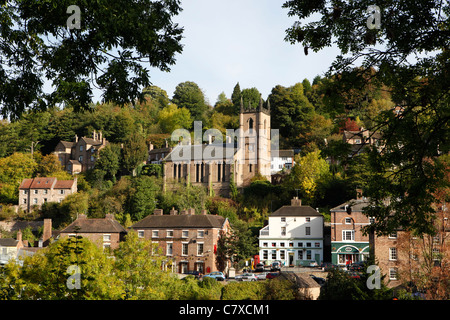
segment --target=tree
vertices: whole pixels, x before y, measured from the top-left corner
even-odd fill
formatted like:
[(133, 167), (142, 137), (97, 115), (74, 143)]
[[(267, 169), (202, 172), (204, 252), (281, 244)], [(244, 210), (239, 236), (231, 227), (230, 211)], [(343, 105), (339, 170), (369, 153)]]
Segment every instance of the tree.
[(290, 146), (295, 145), (300, 146), (304, 145), (307, 141), (304, 137), (305, 133), (310, 132), (310, 125), (314, 116), (314, 107), (303, 94), (303, 85), (298, 83), (288, 88), (278, 85), (273, 88), (269, 98), (271, 106), (271, 127), (279, 130), (280, 136), (284, 139), (280, 141), (281, 145)]
[(140, 164), (144, 162), (147, 158), (148, 154), (148, 150), (145, 138), (138, 134), (139, 133), (134, 133), (125, 141), (123, 149), (123, 168), (129, 173), (133, 173), (134, 169)]
[[(181, 41), (183, 29), (171, 19), (181, 11), (180, 0), (159, 1), (119, 2), (101, 1), (85, 6), (81, 4), (78, 8), (79, 15), (77, 21), (76, 12), (70, 16), (66, 13), (72, 3), (68, 1), (45, 1), (10, 1), (0, 9), (2, 36), (0, 43), (0, 72), (2, 81), (0, 85), (0, 106), (3, 115), (17, 118), (28, 108), (41, 110), (59, 103), (71, 104), (76, 110), (88, 109), (92, 99), (92, 86), (96, 86), (103, 90), (103, 99), (123, 105), (134, 101), (135, 98), (142, 97), (142, 88), (149, 85), (149, 75), (144, 63), (167, 72), (175, 62), (175, 55), (182, 51)], [(53, 91), (47, 94), (43, 91), (44, 77), (52, 79)], [(79, 25), (74, 27), (69, 24), (75, 20)]]
[(261, 95), (257, 88), (254, 87), (252, 88), (243, 89), (241, 93), (242, 101), (243, 99), (244, 108), (248, 108), (249, 107), (253, 109), (257, 109), (260, 103), (261, 97)]
[(30, 154), (19, 153), (15, 153), (10, 156), (0, 159), (0, 202), (7, 203), (17, 203), (18, 199), (18, 189), (23, 179), (32, 178), (37, 165), (37, 164)]
[(329, 179), (331, 175), (329, 170), (329, 166), (325, 159), (321, 158), (319, 149), (315, 151), (311, 152), (302, 157), (297, 154), (295, 161), (296, 163), (292, 169), (290, 178), (288, 184), (292, 185), (292, 189), (300, 189), (306, 201), (312, 203), (318, 195), (317, 193), (319, 184), (323, 183)]
[(141, 176), (139, 177), (135, 177), (132, 181), (131, 189), (129, 192), (127, 202), (127, 212), (130, 213), (131, 219), (134, 221), (138, 221), (144, 218), (148, 215), (153, 213), (156, 206), (157, 199), (156, 201), (157, 194), (160, 189), (155, 178), (147, 176)]
[(192, 125), (192, 120), (190, 111), (186, 108), (178, 108), (176, 104), (171, 104), (164, 108), (159, 112), (158, 119), (158, 123), (163, 133), (171, 134), (174, 130), (183, 128), (188, 130)]
[(171, 298), (168, 293), (175, 285), (177, 280), (168, 267), (167, 271), (163, 269), (163, 263), (167, 258), (158, 251), (157, 245), (150, 240), (143, 240), (138, 238), (136, 232), (129, 232), (124, 241), (120, 243), (119, 248), (114, 252), (115, 260), (115, 269), (118, 277), (124, 285), (125, 299), (134, 300), (162, 300)]
[[(316, 52), (334, 44), (338, 46), (341, 53), (332, 64), (328, 74), (338, 76), (332, 87), (334, 92), (346, 92), (355, 87), (362, 91), (369, 86), (379, 88), (385, 86), (396, 105), (402, 108), (402, 114), (396, 117), (391, 110), (382, 112), (370, 130), (381, 134), (384, 140), (383, 152), (372, 151), (369, 169), (375, 174), (365, 192), (371, 202), (366, 213), (376, 219), (377, 233), (387, 234), (400, 227), (425, 233), (431, 233), (433, 220), (436, 212), (432, 205), (435, 191), (449, 184), (443, 180), (444, 167), (439, 155), (449, 153), (449, 101), (450, 66), (448, 62), (450, 55), (449, 19), (450, 3), (420, 0), (413, 5), (390, 0), (375, 9), (370, 1), (347, 2), (323, 1), (312, 3), (299, 0), (291, 0), (284, 3), (283, 7), (289, 9), (288, 16), (298, 16), (302, 21), (296, 23), (286, 31), (286, 41), (303, 44), (306, 53), (310, 49)], [(313, 15), (316, 21), (302, 24), (304, 20)], [(380, 16), (382, 23), (376, 23)]]
[(175, 89), (173, 97), (172, 102), (181, 108), (185, 108), (189, 110), (193, 120), (203, 120), (208, 107), (205, 101), (205, 97), (202, 91), (196, 83), (191, 81), (187, 81), (177, 85)]
[(120, 153), (121, 151), (120, 146), (113, 144), (109, 144), (103, 148), (99, 152), (98, 158), (96, 161), (94, 170), (99, 170), (105, 173), (105, 179), (111, 180), (115, 182), (117, 173), (120, 167)]
[(235, 115), (239, 115), (241, 103), (241, 99), (242, 95), (239, 83), (239, 81), (235, 86), (232, 93), (231, 98), (234, 108), (234, 113)]

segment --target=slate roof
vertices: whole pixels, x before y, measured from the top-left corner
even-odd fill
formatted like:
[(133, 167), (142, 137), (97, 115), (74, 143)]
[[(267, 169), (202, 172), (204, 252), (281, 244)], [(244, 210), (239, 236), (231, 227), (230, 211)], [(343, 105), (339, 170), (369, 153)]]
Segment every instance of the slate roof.
[(18, 243), (18, 240), (11, 238), (0, 238), (0, 246), (5, 247), (16, 247)]
[(175, 228), (222, 228), (223, 225), (226, 219), (224, 217), (216, 215), (197, 215), (150, 215), (130, 227), (134, 229), (149, 228), (156, 229)]
[(330, 211), (346, 211), (345, 208), (346, 205), (351, 207), (353, 212), (362, 212), (364, 207), (368, 206), (369, 205), (369, 201), (367, 199), (357, 200), (353, 199), (351, 200), (346, 202), (334, 208), (330, 209)]
[(279, 217), (290, 216), (323, 216), (322, 214), (316, 211), (316, 210), (309, 206), (283, 206), (268, 216), (272, 217), (281, 216)]
[(60, 231), (60, 233), (77, 233), (75, 232), (82, 233), (127, 233), (123, 226), (121, 226), (119, 222), (114, 219), (109, 218), (101, 219), (93, 218), (95, 219), (90, 219), (83, 217), (79, 218), (73, 222), (67, 227)]
[[(213, 157), (209, 157), (212, 151), (205, 152), (206, 147), (214, 147), (222, 147), (222, 157), (219, 159), (226, 159), (227, 155), (227, 149), (233, 149), (233, 155), (238, 151), (237, 147), (237, 143), (214, 143), (206, 145), (205, 144), (199, 145), (178, 145), (174, 147), (170, 154), (166, 156), (163, 160), (168, 162), (179, 161), (197, 161), (201, 162), (203, 160), (218, 160), (213, 153)], [(173, 156), (183, 158), (178, 160), (173, 159)], [(198, 154), (201, 158), (199, 159), (195, 159)], [(217, 158), (219, 155), (217, 153)]]

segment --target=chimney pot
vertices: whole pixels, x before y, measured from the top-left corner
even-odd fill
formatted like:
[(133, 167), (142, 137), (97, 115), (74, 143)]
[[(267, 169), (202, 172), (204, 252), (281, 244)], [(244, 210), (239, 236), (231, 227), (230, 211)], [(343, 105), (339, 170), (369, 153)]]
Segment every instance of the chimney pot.
[(363, 200), (363, 190), (361, 188), (357, 188), (356, 191), (356, 199), (359, 200)]

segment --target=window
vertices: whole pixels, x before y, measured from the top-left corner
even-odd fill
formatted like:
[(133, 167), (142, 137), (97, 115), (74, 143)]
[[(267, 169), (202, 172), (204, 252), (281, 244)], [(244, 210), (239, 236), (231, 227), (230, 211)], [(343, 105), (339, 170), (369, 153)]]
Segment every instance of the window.
[(38, 194), (38, 190), (33, 190), (33, 194)]
[(171, 255), (173, 254), (173, 243), (169, 242), (167, 242), (166, 245), (166, 255), (170, 256)]
[(285, 260), (285, 250), (281, 250), (280, 253), (280, 260)]
[(268, 251), (267, 250), (263, 250), (262, 253), (263, 259), (266, 260), (268, 259)]
[(203, 238), (204, 236), (204, 230), (198, 230), (197, 233), (197, 237), (199, 238)]
[(197, 255), (203, 255), (204, 245), (203, 243), (198, 243), (197, 246)]
[(272, 260), (276, 260), (276, 250), (272, 250), (271, 252), (271, 256)]
[(345, 218), (345, 224), (352, 224), (352, 218)]
[(389, 234), (389, 239), (397, 239), (397, 232), (391, 232), (393, 233)]
[(311, 235), (311, 228), (309, 227), (305, 227), (305, 235)]
[(83, 162), (83, 156), (79, 156), (79, 160), (78, 158), (79, 162)]
[(318, 247), (316, 248), (320, 247), (320, 243), (318, 242), (316, 242), (315, 245), (315, 247)]
[(311, 250), (307, 250), (306, 253), (306, 258), (307, 260), (311, 260)]
[(48, 194), (48, 189), (44, 189), (43, 192), (44, 195)]
[(282, 236), (286, 236), (286, 227), (281, 227), (281, 234)]
[(263, 242), (262, 246), (265, 247), (269, 246), (268, 245), (268, 243), (267, 242)]
[(152, 233), (152, 238), (158, 238), (159, 236), (159, 230), (153, 230)]
[(138, 238), (144, 238), (144, 231), (142, 230), (138, 230)]
[(23, 199), (23, 204), (27, 204), (27, 199)]
[(309, 242), (307, 242), (306, 245), (306, 247), (311, 247), (311, 243)]
[(303, 243), (301, 242), (299, 242), (298, 245), (298, 247), (303, 247)]
[(293, 242), (289, 242), (289, 247), (293, 247)]
[(354, 230), (343, 230), (342, 233), (342, 240), (345, 241), (354, 241)]
[(389, 260), (394, 261), (398, 260), (397, 259), (397, 248), (393, 247), (395, 248), (389, 248)]
[(285, 243), (284, 242), (280, 242), (280, 247), (285, 247)]
[(182, 238), (187, 238), (188, 236), (188, 232), (190, 231), (186, 230), (182, 230)]
[(397, 268), (390, 268), (389, 271), (389, 279), (392, 280), (397, 280)]
[(38, 199), (36, 198), (33, 199), (33, 204), (37, 204), (38, 203)]
[(103, 241), (106, 242), (110, 242), (111, 240), (111, 234), (103, 234)]
[(272, 244), (272, 247), (276, 247), (276, 242), (272, 242), (271, 246)]
[(45, 198), (43, 199), (44, 203), (48, 202), (48, 200), (49, 199)]
[(305, 220), (305, 222), (310, 222), (311, 220), (311, 218), (310, 217), (306, 217)]
[(167, 230), (166, 238), (167, 237), (173, 237), (173, 230)]
[(90, 157), (90, 161), (93, 162), (95, 162), (95, 157), (91, 155)]
[(65, 190), (61, 190), (63, 189), (59, 190), (59, 194), (63, 195), (65, 192)]
[(286, 217), (281, 217), (281, 222), (286, 222)]
[(23, 194), (26, 195), (28, 194), (28, 190), (23, 190)]
[(188, 243), (182, 243), (182, 254), (183, 256), (187, 256), (188, 254)]
[(82, 145), (79, 146), (79, 151), (83, 151), (84, 150), (84, 146)]

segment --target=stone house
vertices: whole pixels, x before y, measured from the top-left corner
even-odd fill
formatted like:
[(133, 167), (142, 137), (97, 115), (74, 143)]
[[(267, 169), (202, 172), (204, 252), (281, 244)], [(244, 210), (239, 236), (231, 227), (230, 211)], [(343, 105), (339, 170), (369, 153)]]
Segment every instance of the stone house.
[(78, 138), (77, 134), (74, 138), (74, 141), (60, 141), (57, 145), (53, 153), (57, 156), (63, 167), (69, 174), (76, 174), (93, 168), (97, 159), (99, 151), (106, 146), (109, 142), (102, 136), (102, 132), (98, 132), (94, 131), (92, 137), (93, 138), (86, 137)]
[(323, 255), (324, 239), (323, 232), (324, 226), (323, 215), (318, 212), (311, 207), (301, 205), (301, 200), (296, 197), (291, 200), (291, 206), (284, 206), (269, 215), (269, 224), (259, 231), (259, 256), (262, 263), (269, 264), (275, 261), (279, 261), (286, 266), (307, 266), (317, 263), (319, 266), (323, 261)]
[(65, 228), (59, 232), (59, 238), (78, 236), (87, 238), (92, 242), (102, 248), (109, 248), (113, 250), (118, 248), (121, 241), (123, 241), (127, 232), (125, 228), (115, 219), (113, 214), (106, 214), (105, 218), (101, 219), (96, 218), (94, 219), (88, 219), (85, 214), (80, 214), (77, 219)]
[(77, 192), (77, 177), (73, 180), (59, 180), (55, 177), (37, 177), (32, 179), (24, 179), (19, 187), (19, 208), (28, 211), (35, 207), (40, 208), (45, 202), (60, 202), (68, 196)]
[(176, 210), (172, 209), (169, 214), (163, 214), (163, 209), (156, 209), (153, 215), (148, 216), (131, 226), (130, 229), (136, 231), (139, 238), (151, 241), (157, 243), (162, 252), (171, 262), (173, 272), (186, 273), (189, 271), (198, 271), (203, 274), (217, 271), (216, 262), (216, 258), (218, 241), (222, 231), (227, 233), (231, 230), (228, 219), (217, 215), (208, 215), (204, 209), (201, 214), (195, 214), (195, 209), (182, 210), (179, 215)]
[(18, 258), (19, 250), (24, 247), (24, 245), (22, 239), (22, 232), (19, 230), (16, 237), (18, 239), (8, 238), (0, 238), (0, 266), (6, 264), (11, 260), (16, 260), (17, 262)]

